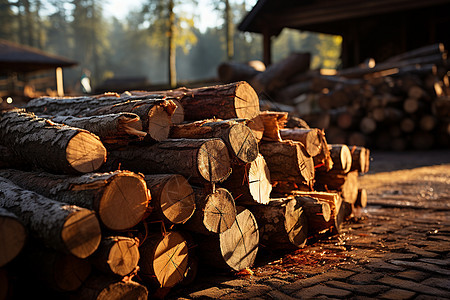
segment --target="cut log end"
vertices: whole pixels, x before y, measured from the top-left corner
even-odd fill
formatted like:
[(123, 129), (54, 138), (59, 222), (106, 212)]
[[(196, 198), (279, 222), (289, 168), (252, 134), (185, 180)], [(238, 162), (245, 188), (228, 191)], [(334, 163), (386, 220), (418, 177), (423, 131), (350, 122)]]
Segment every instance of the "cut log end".
[(220, 244), (222, 256), (225, 260), (226, 263), (232, 270), (239, 271), (252, 266), (255, 260), (258, 249), (259, 239), (259, 232), (256, 220), (252, 213), (248, 209), (239, 208), (239, 211), (236, 217), (236, 219), (231, 228), (220, 234)]
[(356, 207), (360, 207), (365, 208), (367, 205), (367, 193), (366, 189), (362, 188), (360, 189), (358, 189), (358, 193), (356, 201), (354, 205)]
[(213, 183), (220, 182), (224, 180), (228, 177), (231, 172), (231, 167), (230, 160), (227, 148), (223, 141), (219, 139), (211, 139), (202, 144), (199, 150), (197, 159), (199, 171), (202, 177), (208, 181)]
[(128, 229), (136, 225), (142, 220), (147, 209), (148, 201), (148, 196), (146, 183), (142, 176), (129, 172), (127, 172), (122, 175), (116, 176), (108, 185), (102, 197), (98, 210), (99, 217), (103, 225), (112, 230), (121, 230)]
[(259, 100), (258, 96), (252, 86), (245, 82), (240, 83), (242, 84), (237, 85), (235, 93), (235, 101), (236, 117), (241, 118), (250, 119), (255, 117), (259, 114), (260, 110), (259, 105)]
[(70, 166), (76, 171), (80, 173), (86, 173), (93, 172), (99, 169), (103, 164), (106, 160), (106, 150), (100, 140), (95, 136), (87, 132), (78, 132), (69, 142), (66, 148), (66, 159)]
[(55, 274), (54, 278), (57, 289), (64, 291), (74, 291), (78, 289), (87, 278), (91, 272), (91, 266), (87, 260), (83, 260), (75, 257), (71, 255), (60, 255), (57, 259), (55, 263)]
[(192, 187), (184, 177), (180, 175), (173, 175), (164, 186), (161, 193), (160, 200), (161, 210), (165, 217), (173, 224), (181, 224), (186, 222), (193, 214), (195, 210), (195, 196)]
[(308, 226), (306, 217), (304, 212), (302, 208), (298, 205), (297, 201), (289, 201), (286, 206), (285, 215), (285, 227), (288, 234), (289, 239), (293, 245), (300, 248), (305, 246), (307, 239)]
[(2, 241), (2, 245), (0, 248), (0, 267), (5, 265), (16, 257), (22, 250), (26, 242), (27, 234), (25, 227), (19, 220), (13, 217), (5, 216), (0, 216), (0, 240)]
[(138, 263), (140, 257), (139, 252), (137, 241), (132, 239), (126, 238), (118, 238), (110, 249), (108, 259), (108, 263), (111, 268), (112, 272), (120, 276), (125, 276), (129, 274), (134, 271)]
[(203, 214), (204, 213), (203, 222), (207, 230), (211, 232), (218, 233), (222, 233), (231, 228), (235, 220), (236, 214), (236, 209), (233, 197), (226, 189), (220, 188), (213, 193), (208, 195), (206, 199), (206, 203)]
[(61, 237), (65, 245), (68, 252), (79, 258), (85, 258), (92, 254), (97, 248), (100, 243), (101, 237), (101, 229), (98, 220), (93, 212), (88, 210), (83, 209), (73, 213), (68, 217), (63, 226), (61, 233)]
[(272, 187), (269, 169), (263, 156), (260, 153), (257, 158), (250, 164), (250, 168), (248, 173), (249, 187), (250, 193), (255, 201), (261, 204), (267, 204), (270, 200), (270, 194), (272, 190)]
[(172, 287), (183, 280), (188, 264), (188, 247), (187, 242), (181, 234), (177, 232), (170, 232), (159, 242), (155, 250), (155, 256), (153, 262), (153, 268), (156, 272), (155, 275), (158, 282), (160, 283), (161, 287)]
[(230, 145), (238, 159), (245, 163), (249, 163), (255, 160), (259, 152), (258, 143), (252, 132), (250, 128), (242, 124), (237, 124), (231, 127), (229, 135), (229, 139)]
[(179, 101), (174, 98), (172, 99), (171, 99), (177, 106), (171, 118), (172, 123), (175, 124), (181, 124), (183, 121), (184, 123), (184, 118), (185, 112), (184, 114), (184, 109)]
[(149, 112), (149, 119), (148, 130), (147, 130), (149, 137), (157, 141), (162, 141), (168, 138), (170, 130), (170, 127), (172, 124), (171, 118), (164, 107), (159, 105), (154, 105)]

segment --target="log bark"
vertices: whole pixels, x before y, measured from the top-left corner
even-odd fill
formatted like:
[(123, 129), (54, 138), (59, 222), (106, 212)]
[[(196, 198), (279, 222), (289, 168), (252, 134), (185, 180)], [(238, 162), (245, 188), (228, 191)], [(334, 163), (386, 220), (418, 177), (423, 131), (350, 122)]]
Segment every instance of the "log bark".
[(97, 248), (100, 242), (101, 234), (100, 225), (93, 211), (51, 200), (33, 192), (22, 189), (8, 180), (0, 177), (0, 205), (10, 211), (17, 215), (20, 220), (29, 231), (32, 236), (40, 240), (48, 246), (56, 250), (71, 254), (80, 258), (85, 258), (93, 253)]
[(367, 190), (363, 188), (359, 188), (358, 191), (358, 193), (356, 201), (354, 204), (355, 207), (365, 208), (367, 205)]
[(322, 141), (320, 135), (320, 130), (316, 128), (310, 129), (305, 129), (298, 128), (294, 129), (280, 129), (280, 135), (283, 140), (291, 140), (301, 142), (305, 147), (306, 152), (312, 157), (316, 156), (320, 153), (322, 145)]
[(260, 145), (260, 152), (266, 161), (269, 168), (271, 179), (273, 181), (288, 181), (300, 183), (305, 182), (308, 186), (312, 185), (314, 177), (314, 167), (312, 158), (307, 155), (302, 144), (298, 142), (290, 141), (285, 141), (281, 142), (264, 143)]
[(231, 62), (224, 62), (219, 65), (217, 69), (218, 75), (221, 82), (226, 84), (238, 81), (248, 81), (256, 75), (262, 72), (258, 70), (248, 64), (235, 62), (229, 61)]
[(290, 250), (304, 247), (307, 241), (308, 233), (308, 221), (305, 213), (301, 205), (294, 198), (286, 199), (273, 199), (266, 205), (257, 205), (248, 207), (254, 216), (257, 222), (260, 235), (260, 244), (268, 248), (275, 250)]
[(195, 191), (195, 196), (196, 210), (191, 218), (182, 227), (190, 231), (206, 235), (217, 233), (221, 233), (232, 227), (236, 217), (236, 209), (234, 200), (229, 191), (223, 188), (219, 188), (211, 192), (207, 190), (196, 188)]
[(352, 157), (351, 152), (347, 145), (343, 144), (329, 144), (329, 148), (331, 157), (333, 161), (333, 170), (342, 171), (342, 173), (347, 173), (350, 171), (352, 163)]
[(34, 241), (24, 249), (24, 254), (21, 258), (19, 269), (22, 275), (22, 280), (36, 280), (50, 289), (59, 292), (68, 292), (77, 290), (86, 280), (91, 273), (92, 268), (88, 260), (79, 258), (72, 255), (44, 247), (41, 243)]
[(264, 131), (263, 135), (262, 140), (267, 141), (282, 141), (280, 134), (280, 129), (284, 128), (287, 121), (288, 113), (286, 112), (262, 111), (260, 115), (264, 125)]
[(237, 216), (231, 228), (219, 234), (197, 237), (198, 247), (199, 252), (202, 258), (202, 263), (220, 269), (231, 271), (239, 271), (250, 267), (254, 264), (257, 252), (258, 252), (259, 236), (258, 226), (255, 218), (249, 210), (242, 207), (237, 207)]
[(103, 238), (97, 250), (89, 257), (89, 261), (96, 269), (101, 271), (106, 275), (121, 277), (125, 277), (135, 271), (137, 271), (139, 259), (140, 259), (138, 247), (139, 243), (137, 239), (121, 236), (108, 236)]
[(142, 175), (127, 171), (117, 171), (106, 173), (90, 173), (79, 176), (63, 175), (57, 175), (45, 172), (28, 172), (11, 169), (0, 170), (0, 176), (12, 181), (17, 185), (24, 189), (33, 191), (44, 196), (57, 201), (81, 207), (95, 211), (101, 224), (109, 230), (125, 230), (131, 228), (139, 223), (144, 217), (147, 210), (148, 203), (151, 199), (148, 193), (146, 183)]
[(59, 123), (78, 128), (84, 129), (98, 136), (103, 143), (108, 144), (128, 144), (129, 142), (142, 140), (148, 133), (143, 132), (142, 122), (137, 114), (129, 113), (118, 113), (116, 114), (111, 114), (96, 116), (85, 117), (63, 116), (57, 116), (53, 117), (49, 116), (47, 117), (55, 123)]
[(352, 146), (350, 150), (351, 152), (352, 157), (352, 161), (350, 171), (355, 171), (356, 170), (362, 174), (366, 173), (369, 171), (370, 165), (370, 151), (369, 149), (364, 147)]
[(308, 236), (312, 236), (320, 234), (325, 231), (329, 230), (331, 217), (331, 212), (330, 203), (323, 201), (321, 201), (315, 198), (306, 196), (296, 196), (295, 199), (298, 205), (301, 206), (306, 216), (308, 226)]
[(258, 143), (250, 128), (245, 125), (233, 120), (203, 120), (190, 123), (172, 126), (170, 133), (170, 138), (183, 138), (194, 139), (219, 138), (223, 140), (226, 145), (230, 155), (236, 162), (243, 164), (249, 163), (255, 160), (259, 152)]
[(68, 298), (72, 300), (109, 300), (113, 299), (130, 300), (148, 300), (148, 289), (143, 285), (131, 280), (121, 280), (113, 277), (102, 275), (92, 274), (80, 288), (75, 292), (68, 295)]
[(5, 146), (1, 145), (0, 146), (0, 169), (6, 168), (25, 169), (30, 169), (30, 167), (28, 163), (22, 159), (17, 155), (9, 148)]
[(321, 150), (318, 155), (314, 156), (313, 158), (314, 166), (317, 171), (328, 171), (332, 169), (333, 167), (333, 161), (331, 157), (330, 148), (325, 137), (325, 133), (322, 129), (319, 133), (319, 135), (321, 143)]
[(183, 175), (175, 174), (159, 174), (157, 175), (146, 175), (145, 180), (152, 196), (152, 202), (151, 206), (156, 216), (156, 218), (164, 221), (169, 224), (183, 224), (191, 218), (196, 208), (194, 190)]
[(159, 91), (153, 91), (148, 93), (153, 93), (168, 97), (173, 97), (177, 99), (183, 107), (185, 114), (185, 120), (190, 120), (194, 121), (213, 118), (226, 119), (238, 118), (249, 119), (256, 117), (259, 113), (259, 100), (257, 95), (253, 88), (245, 81), (237, 82), (223, 85), (211, 86), (190, 89), (183, 87), (175, 90)]
[(226, 146), (222, 140), (218, 139), (169, 139), (153, 145), (147, 146), (128, 146), (123, 149), (111, 151), (104, 167), (108, 170), (117, 170), (121, 165), (121, 168), (146, 174), (181, 174), (191, 182), (210, 183), (216, 183), (224, 180), (231, 174), (231, 163)]
[(316, 177), (316, 185), (318, 190), (331, 191), (335, 191), (340, 192), (342, 197), (344, 201), (349, 203), (354, 204), (356, 200), (358, 191), (358, 171), (351, 171), (347, 173), (343, 173), (337, 170), (332, 170), (325, 173), (318, 173)]
[(1, 113), (0, 116), (0, 140), (12, 150), (18, 156), (35, 166), (55, 172), (75, 174), (92, 172), (98, 170), (106, 160), (106, 150), (98, 137), (87, 131), (69, 126), (56, 124), (50, 121), (18, 109)]
[(0, 248), (0, 268), (6, 265), (20, 254), (26, 242), (27, 238), (27, 232), (25, 227), (15, 214), (12, 213), (4, 208), (0, 207), (0, 238), (2, 241), (2, 245)]
[(232, 167), (233, 171), (229, 178), (222, 183), (222, 186), (229, 190), (232, 194), (236, 203), (242, 205), (255, 204), (267, 204), (270, 200), (270, 195), (272, 188), (270, 173), (269, 169), (264, 158), (260, 153), (254, 161), (249, 164), (244, 166), (240, 165), (236, 165)]
[(188, 248), (186, 239), (179, 232), (173, 231), (163, 235), (159, 233), (151, 233), (139, 248), (140, 254), (140, 259), (139, 263), (140, 269), (138, 274), (144, 282), (150, 285), (156, 284), (159, 287), (165, 288), (174, 286), (182, 281), (186, 272), (188, 264)]

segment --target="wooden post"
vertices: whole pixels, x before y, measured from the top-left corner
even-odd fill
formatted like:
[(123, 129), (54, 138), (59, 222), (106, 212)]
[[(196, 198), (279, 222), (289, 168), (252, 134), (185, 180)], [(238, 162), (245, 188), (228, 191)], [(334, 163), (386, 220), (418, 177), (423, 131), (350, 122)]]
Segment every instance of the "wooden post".
[(270, 33), (268, 28), (266, 27), (264, 28), (263, 29), (263, 61), (266, 66), (272, 65), (271, 64), (271, 39), (272, 35)]
[(64, 96), (63, 76), (63, 71), (61, 67), (57, 67), (56, 70), (56, 79), (57, 91), (57, 95), (60, 97)]

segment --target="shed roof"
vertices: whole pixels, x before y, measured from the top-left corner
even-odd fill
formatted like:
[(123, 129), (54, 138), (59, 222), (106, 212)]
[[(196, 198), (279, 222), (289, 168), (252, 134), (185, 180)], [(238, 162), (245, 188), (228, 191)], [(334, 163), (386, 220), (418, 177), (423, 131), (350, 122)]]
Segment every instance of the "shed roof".
[(68, 67), (76, 65), (78, 63), (63, 57), (47, 53), (38, 49), (4, 40), (0, 40), (0, 71), (29, 72), (48, 69), (53, 69), (59, 67)]
[(340, 34), (339, 28), (331, 25), (341, 21), (361, 18), (365, 17), (410, 10), (417, 9), (450, 3), (450, 0), (356, 0), (259, 0), (238, 26), (238, 30), (259, 33), (263, 33), (268, 30), (270, 35), (276, 35), (285, 27), (334, 34)]

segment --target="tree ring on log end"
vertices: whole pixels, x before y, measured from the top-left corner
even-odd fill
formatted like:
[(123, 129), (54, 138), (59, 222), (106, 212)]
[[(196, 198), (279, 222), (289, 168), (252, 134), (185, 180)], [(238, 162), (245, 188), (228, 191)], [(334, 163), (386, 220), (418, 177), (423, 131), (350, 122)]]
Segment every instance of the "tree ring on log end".
[(78, 289), (87, 278), (90, 274), (92, 269), (90, 263), (86, 260), (81, 259), (71, 255), (63, 254), (58, 256), (56, 262), (55, 261), (56, 266), (54, 267), (55, 273), (54, 279), (58, 289), (62, 291), (74, 291)]
[(71, 138), (67, 145), (66, 150), (66, 159), (69, 164), (72, 168), (78, 172), (82, 173), (86, 173), (93, 172), (99, 169), (103, 164), (106, 160), (106, 155), (107, 153), (105, 148), (99, 139), (94, 135), (90, 133), (86, 132), (78, 132), (75, 136)]
[(308, 226), (308, 222), (305, 214), (303, 210), (297, 201), (293, 199), (293, 200), (287, 202), (285, 210), (285, 228), (288, 235), (289, 239), (293, 245), (300, 248), (305, 245), (307, 240)]
[(172, 287), (183, 280), (188, 264), (188, 247), (187, 242), (181, 234), (177, 232), (168, 232), (157, 245), (155, 250), (154, 259), (152, 263), (156, 278), (162, 287)]
[(255, 160), (259, 152), (258, 143), (256, 139), (253, 134), (252, 130), (248, 127), (242, 124), (235, 124), (230, 128), (229, 137), (229, 142), (234, 153), (241, 161), (245, 163), (249, 163)]
[(262, 204), (266, 204), (270, 202), (270, 194), (272, 190), (272, 186), (270, 176), (270, 172), (263, 156), (260, 153), (255, 160), (250, 164), (249, 173), (248, 171), (249, 190), (251, 195), (255, 201)]
[(143, 218), (146, 212), (148, 203), (147, 186), (144, 179), (140, 176), (131, 172), (127, 172), (123, 174), (119, 174), (113, 178), (106, 188), (99, 203), (98, 214), (103, 225), (112, 230), (121, 230), (128, 229), (138, 224)]
[(221, 252), (226, 264), (232, 269), (238, 271), (252, 266), (255, 260), (258, 249), (259, 239), (259, 235), (258, 226), (255, 218), (249, 210), (239, 207), (235, 221), (230, 229), (220, 234), (219, 238), (220, 240), (220, 246)]
[(174, 224), (180, 224), (184, 223), (192, 216), (195, 211), (195, 197), (193, 189), (184, 176), (175, 174), (165, 184), (161, 193), (160, 202), (161, 210), (167, 220)]
[(0, 249), (0, 267), (4, 266), (18, 255), (22, 250), (25, 244), (27, 237), (27, 233), (25, 227), (19, 220), (14, 217), (5, 216), (0, 219), (1, 223), (0, 230), (0, 239), (3, 245)]
[(169, 99), (175, 103), (177, 107), (176, 107), (172, 116), (171, 115), (171, 120), (173, 124), (182, 124), (180, 123), (184, 122), (184, 115), (185, 117), (184, 109), (180, 102), (176, 99), (174, 98)]
[(199, 172), (203, 178), (210, 182), (214, 183), (222, 181), (226, 179), (230, 175), (231, 171), (231, 165), (229, 156), (227, 148), (224, 142), (220, 139), (210, 139), (201, 145), (198, 151), (197, 158), (198, 168)]
[(352, 157), (351, 152), (347, 145), (342, 145), (341, 151), (340, 154), (340, 160), (342, 164), (342, 170), (346, 173), (350, 171), (352, 162), (351, 157)]
[(128, 282), (121, 281), (117, 281), (106, 286), (104, 288), (98, 295), (95, 299), (98, 300), (144, 300), (148, 299), (148, 291), (146, 287), (135, 282), (126, 281)]
[(218, 188), (214, 193), (208, 195), (206, 200), (206, 204), (204, 210), (204, 217), (203, 222), (206, 228), (211, 232), (217, 233), (221, 233), (231, 228), (235, 221), (236, 215), (236, 209), (234, 200), (231, 194), (227, 190), (222, 188)]
[(170, 130), (171, 123), (171, 118), (163, 106), (159, 105), (154, 105), (148, 113), (148, 126), (147, 131), (149, 136), (153, 139), (157, 141), (162, 141), (168, 138)]
[(249, 84), (245, 82), (239, 83), (236, 88), (234, 102), (236, 114), (237, 119), (238, 118), (251, 119), (259, 115), (260, 110), (259, 103), (259, 99), (257, 94), (253, 87)]
[(70, 214), (67, 218), (63, 226), (61, 233), (62, 240), (65, 245), (68, 252), (79, 258), (85, 258), (92, 254), (99, 246), (101, 238), (101, 229), (97, 218), (93, 212), (89, 210), (83, 209)]
[(140, 257), (137, 241), (133, 239), (127, 238), (117, 237), (117, 239), (111, 248), (108, 257), (108, 261), (110, 266), (114, 267), (113, 273), (121, 276), (125, 276), (131, 273), (135, 269), (138, 264)]

